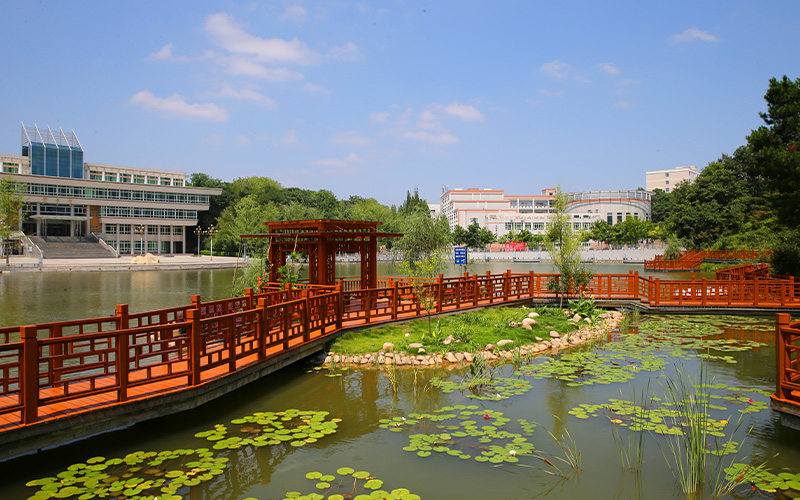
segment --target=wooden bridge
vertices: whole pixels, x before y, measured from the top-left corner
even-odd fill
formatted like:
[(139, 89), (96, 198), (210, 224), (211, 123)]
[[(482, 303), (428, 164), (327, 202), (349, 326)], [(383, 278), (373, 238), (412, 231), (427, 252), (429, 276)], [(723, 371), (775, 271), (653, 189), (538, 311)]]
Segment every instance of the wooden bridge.
[(644, 260), (644, 270), (674, 271), (692, 271), (699, 270), (702, 262), (707, 261), (714, 262), (737, 261), (750, 260), (754, 261), (758, 260), (762, 261), (771, 255), (771, 251), (755, 250), (687, 250), (682, 252), (676, 260), (668, 260), (664, 259), (663, 255), (658, 255), (652, 260)]
[[(257, 294), (249, 289), (243, 297), (207, 302), (195, 295), (188, 306), (132, 314), (126, 305), (118, 305), (114, 316), (0, 329), (0, 445), (0, 460), (45, 447), (194, 407), (322, 349), (328, 341), (350, 328), (417, 317), (426, 314), (408, 279), (379, 278), (376, 288), (362, 289), (359, 280), (341, 280), (335, 285), (299, 285), (291, 289), (266, 286)], [(637, 304), (650, 309), (779, 311), (800, 310), (800, 283), (790, 279), (659, 280), (632, 273), (594, 275), (585, 292), (598, 299), (620, 305)], [(554, 274), (508, 273), (433, 279), (425, 285), (435, 301), (436, 314), (523, 301), (553, 301), (556, 297), (547, 287)], [(779, 365), (776, 397), (800, 409), (799, 374), (800, 322), (786, 326), (779, 327)]]

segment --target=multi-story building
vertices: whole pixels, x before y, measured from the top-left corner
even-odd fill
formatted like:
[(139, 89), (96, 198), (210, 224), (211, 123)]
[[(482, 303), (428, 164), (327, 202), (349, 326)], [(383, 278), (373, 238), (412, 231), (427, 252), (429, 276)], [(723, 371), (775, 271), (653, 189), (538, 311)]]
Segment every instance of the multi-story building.
[(75, 133), (54, 132), (49, 128), (27, 127), (22, 124), (22, 156), (0, 154), (2, 175), (24, 185), (25, 216), (20, 229), (28, 235), (43, 236), (83, 236), (92, 234), (102, 239), (121, 254), (140, 253), (186, 253), (186, 234), (190, 228), (197, 225), (198, 212), (209, 210), (210, 196), (222, 194), (220, 189), (188, 187), (185, 173), (125, 167), (84, 162), (84, 151)]
[[(471, 188), (467, 189), (445, 189), (441, 197), (441, 213), (448, 219), (451, 231), (457, 226), (466, 229), (473, 223), (489, 229), (499, 237), (505, 236), (511, 231), (527, 230), (534, 234), (545, 233), (553, 208), (555, 189), (543, 189), (541, 195), (507, 195), (501, 190)], [(650, 191), (634, 190), (626, 191), (592, 191), (567, 193), (567, 212), (572, 216), (575, 229), (588, 229), (596, 220), (604, 220), (611, 226), (630, 217), (648, 221), (651, 217), (651, 195)]]
[(699, 174), (697, 166), (693, 165), (681, 166), (669, 169), (650, 171), (646, 171), (646, 188), (649, 192), (657, 189), (661, 189), (666, 192), (670, 192), (679, 184), (684, 181), (690, 183), (694, 181)]

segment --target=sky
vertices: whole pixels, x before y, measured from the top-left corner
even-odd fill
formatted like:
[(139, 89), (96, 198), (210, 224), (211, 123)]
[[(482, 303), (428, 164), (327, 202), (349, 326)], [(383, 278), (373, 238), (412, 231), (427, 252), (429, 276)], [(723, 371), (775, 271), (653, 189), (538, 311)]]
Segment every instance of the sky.
[(800, 53), (797, 36), (800, 2), (793, 0), (754, 2), (749, 0), (645, 2), (637, 1), (345, 1), (83, 1), (6, 2), (0, 60), (4, 75), (0, 93), (0, 153), (20, 155), (20, 123), (76, 132), (88, 162), (206, 174), (227, 181), (250, 176), (267, 176), (287, 187), (330, 190), (341, 199), (355, 195), (399, 205), (414, 188), (429, 202), (437, 203), (443, 188), (493, 188), (514, 195), (532, 195), (559, 184), (564, 191), (635, 189), (645, 185), (645, 171), (688, 165), (704, 166), (744, 144), (750, 131), (763, 124), (764, 97), (770, 77), (800, 78)]

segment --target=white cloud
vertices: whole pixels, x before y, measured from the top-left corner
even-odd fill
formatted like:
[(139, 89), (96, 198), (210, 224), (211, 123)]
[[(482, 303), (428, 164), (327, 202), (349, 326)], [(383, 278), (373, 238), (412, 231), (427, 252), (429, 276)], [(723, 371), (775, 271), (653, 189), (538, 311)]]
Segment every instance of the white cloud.
[(570, 64), (562, 62), (557, 59), (540, 65), (540, 71), (546, 75), (558, 80), (562, 80), (568, 77), (572, 70), (572, 68)]
[(383, 122), (387, 122), (389, 118), (390, 114), (389, 112), (373, 112), (370, 114), (370, 118), (374, 121)]
[(614, 63), (610, 62), (604, 63), (597, 63), (596, 67), (607, 73), (614, 75), (621, 73), (621, 71)]
[(205, 119), (220, 122), (224, 122), (228, 120), (229, 112), (213, 103), (195, 103), (193, 104), (187, 103), (183, 96), (176, 93), (166, 98), (160, 98), (155, 96), (149, 91), (144, 90), (139, 92), (130, 98), (130, 103), (144, 108), (158, 111), (174, 117)]
[(467, 121), (480, 120), (484, 120), (484, 115), (473, 106), (469, 105), (464, 105), (456, 103), (452, 103), (444, 109), (445, 113), (462, 119)]
[(210, 91), (202, 93), (200, 97), (207, 98), (231, 98), (243, 100), (249, 100), (268, 107), (275, 107), (275, 102), (271, 98), (257, 91), (258, 87), (255, 85), (245, 85), (238, 89), (237, 89), (230, 85), (224, 85), (221, 89), (215, 92)]
[(719, 37), (694, 27), (691, 27), (678, 34), (672, 35), (672, 40), (675, 42), (692, 42), (697, 40), (714, 43), (719, 41)]
[(622, 80), (618, 82), (617, 87), (617, 94), (623, 95), (629, 93), (631, 88), (635, 86), (643, 84), (642, 80), (638, 80), (626, 79), (627, 80)]
[(320, 85), (308, 82), (305, 84), (305, 88), (310, 91), (313, 92), (325, 94), (330, 94), (330, 91), (324, 87)]
[(351, 42), (349, 42), (341, 46), (332, 48), (329, 52), (330, 57), (336, 60), (353, 61), (357, 61), (362, 59), (362, 55), (357, 45)]
[(328, 143), (339, 145), (369, 145), (375, 143), (372, 139), (363, 135), (356, 131), (346, 131), (330, 139)]
[(280, 17), (280, 20), (289, 20), (298, 23), (303, 23), (306, 21), (307, 11), (304, 7), (297, 5), (288, 6)]
[(350, 153), (347, 157), (343, 158), (330, 158), (312, 161), (308, 162), (309, 165), (328, 167), (334, 167), (341, 168), (350, 166), (361, 161), (358, 155), (354, 153)]
[(221, 57), (217, 60), (226, 67), (228, 73), (234, 75), (258, 78), (270, 81), (283, 81), (300, 80), (304, 78), (302, 74), (288, 69), (284, 67), (280, 68), (273, 68), (265, 66), (245, 57), (237, 56), (231, 57)]
[(234, 54), (244, 54), (255, 57), (259, 61), (272, 63), (276, 62), (283, 63), (289, 62), (293, 63), (306, 64), (316, 62), (320, 56), (296, 38), (287, 41), (279, 38), (272, 38), (268, 39), (255, 36), (250, 34), (227, 13), (218, 13), (207, 16), (205, 24), (205, 28), (217, 45)]
[(297, 133), (295, 129), (290, 129), (279, 141), (281, 145), (289, 146), (298, 143)]
[(441, 131), (446, 131), (445, 127), (441, 124), (438, 118), (435, 114), (433, 110), (427, 109), (422, 112), (418, 121), (417, 122), (417, 127), (428, 130)]
[(246, 146), (250, 144), (250, 140), (247, 136), (243, 135), (238, 135), (235, 140), (235, 145), (238, 147), (242, 147)]
[(424, 131), (419, 131), (415, 132), (406, 132), (399, 136), (403, 139), (425, 142), (433, 144), (451, 144), (460, 142), (459, 138), (449, 133), (434, 134)]
[(561, 97), (565, 94), (563, 90), (557, 90), (553, 91), (546, 89), (541, 89), (539, 90), (540, 94), (550, 97)]
[(163, 61), (184, 62), (189, 60), (189, 58), (185, 56), (181, 56), (173, 54), (174, 45), (171, 43), (167, 43), (159, 50), (147, 56), (146, 60), (159, 60)]

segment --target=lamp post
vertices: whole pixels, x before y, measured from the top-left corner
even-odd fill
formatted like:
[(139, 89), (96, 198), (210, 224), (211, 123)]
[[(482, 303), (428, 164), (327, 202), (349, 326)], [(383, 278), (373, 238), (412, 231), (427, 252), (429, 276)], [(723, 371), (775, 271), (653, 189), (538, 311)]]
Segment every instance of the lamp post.
[(196, 234), (197, 238), (197, 246), (198, 244), (197, 253), (198, 251), (197, 256), (200, 257), (201, 251), (201, 237), (204, 233), (200, 226), (199, 225), (195, 227), (194, 233)]
[(207, 233), (210, 238), (210, 260), (213, 260), (213, 239), (216, 234), (217, 234), (218, 230), (212, 225), (208, 228)]
[(145, 233), (146, 231), (146, 226), (142, 224), (139, 224), (135, 226), (135, 234), (139, 235), (140, 237), (141, 248), (140, 249), (143, 256), (144, 254), (144, 241), (143, 243)]

